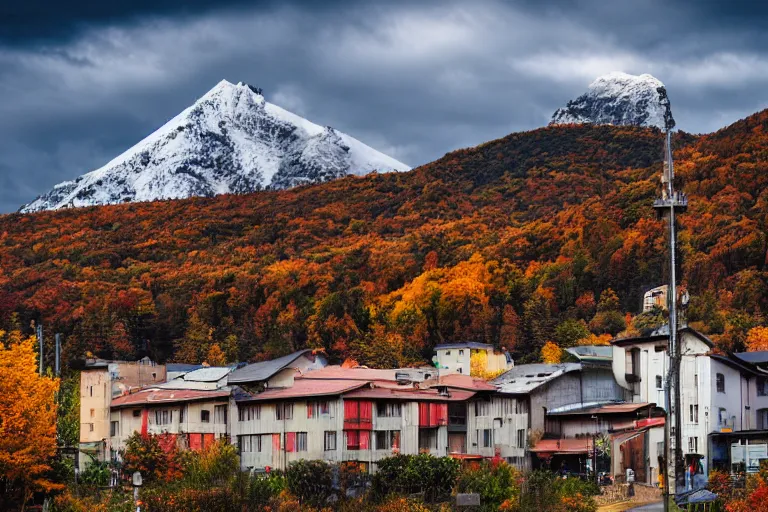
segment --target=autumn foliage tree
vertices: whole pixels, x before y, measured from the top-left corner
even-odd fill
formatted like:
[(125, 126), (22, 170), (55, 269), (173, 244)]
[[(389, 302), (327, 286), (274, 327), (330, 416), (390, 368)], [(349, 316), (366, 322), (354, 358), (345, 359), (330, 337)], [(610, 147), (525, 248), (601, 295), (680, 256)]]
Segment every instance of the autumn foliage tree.
[(762, 326), (757, 326), (748, 331), (746, 339), (746, 346), (748, 351), (763, 351), (768, 350), (768, 327)]
[(10, 332), (0, 331), (0, 477), (6, 490), (11, 492), (11, 496), (4, 496), (0, 490), (0, 499), (7, 500), (9, 508), (13, 508), (13, 502), (23, 510), (34, 492), (55, 490), (62, 486), (46, 478), (51, 468), (50, 463), (56, 451), (56, 407), (54, 398), (59, 386), (58, 379), (39, 375), (34, 339), (23, 337), (19, 331)]

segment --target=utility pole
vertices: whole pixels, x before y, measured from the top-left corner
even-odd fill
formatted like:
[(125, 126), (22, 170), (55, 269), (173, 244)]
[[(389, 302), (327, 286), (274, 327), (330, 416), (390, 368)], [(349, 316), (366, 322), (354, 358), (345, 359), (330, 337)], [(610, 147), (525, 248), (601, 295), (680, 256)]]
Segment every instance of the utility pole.
[(38, 324), (36, 328), (37, 330), (37, 335), (39, 347), (39, 374), (43, 376), (44, 370), (44, 364), (43, 360), (44, 354), (43, 328), (42, 324)]
[(669, 279), (667, 295), (669, 314), (669, 322), (668, 369), (666, 383), (664, 388), (666, 405), (665, 438), (664, 505), (665, 512), (669, 511), (669, 496), (677, 491), (677, 480), (683, 473), (681, 426), (682, 409), (680, 405), (680, 373), (681, 351), (678, 328), (676, 267), (676, 213), (683, 213), (687, 208), (687, 195), (674, 190), (674, 169), (671, 142), (671, 131), (674, 127), (674, 122), (670, 116), (665, 118), (666, 130), (664, 165), (662, 176), (662, 197), (654, 202), (654, 206), (660, 218), (666, 218), (668, 222), (669, 249)]
[(60, 333), (56, 333), (55, 336), (55, 376), (58, 377), (60, 376), (60, 363), (61, 341), (61, 337)]

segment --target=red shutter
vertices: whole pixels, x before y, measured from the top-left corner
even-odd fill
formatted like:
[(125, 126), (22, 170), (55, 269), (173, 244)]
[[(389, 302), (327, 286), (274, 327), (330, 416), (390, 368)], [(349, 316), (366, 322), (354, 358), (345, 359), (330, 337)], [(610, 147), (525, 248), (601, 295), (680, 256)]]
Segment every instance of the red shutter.
[(344, 402), (344, 429), (354, 429), (359, 428), (360, 405), (358, 401), (346, 400)]
[(360, 413), (360, 419), (359, 417), (360, 426), (359, 428), (368, 430), (372, 429), (372, 415), (373, 403), (370, 401), (364, 401), (359, 403)]
[(272, 437), (273, 452), (279, 452), (280, 450), (280, 434), (273, 434)]
[(359, 434), (360, 439), (359, 440), (359, 444), (360, 450), (366, 450), (370, 448), (370, 437), (371, 431), (360, 431)]
[(141, 420), (141, 436), (145, 438), (147, 437), (148, 433), (148, 412), (150, 412), (146, 409), (143, 409), (141, 415), (142, 413)]
[(356, 430), (346, 431), (347, 450), (358, 450), (359, 448), (360, 437), (359, 436), (360, 433)]
[(203, 434), (203, 448), (206, 448), (211, 446), (215, 441), (215, 434), (211, 433), (205, 433), (207, 434)]
[(307, 418), (312, 418), (312, 416), (313, 402), (307, 402)]
[(448, 415), (447, 407), (448, 407), (446, 403), (441, 403), (437, 404), (433, 404), (433, 408), (431, 412), (431, 420), (432, 426), (444, 426), (448, 424), (448, 420), (447, 413)]
[(194, 451), (198, 451), (202, 449), (202, 434), (194, 433), (189, 433), (189, 445), (190, 449)]
[(288, 432), (284, 435), (286, 436), (285, 441), (285, 452), (294, 452), (295, 450), (296, 436), (296, 432)]
[(419, 427), (429, 427), (429, 403), (419, 403)]

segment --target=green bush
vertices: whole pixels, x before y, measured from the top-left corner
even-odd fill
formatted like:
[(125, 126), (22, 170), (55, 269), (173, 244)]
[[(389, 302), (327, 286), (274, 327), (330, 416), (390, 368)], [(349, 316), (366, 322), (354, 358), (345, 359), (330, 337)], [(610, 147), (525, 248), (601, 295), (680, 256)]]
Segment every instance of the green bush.
[(327, 505), (329, 498), (334, 494), (333, 481), (333, 470), (330, 464), (321, 460), (300, 460), (289, 465), (286, 474), (287, 489), (297, 498), (302, 506), (307, 505), (314, 507), (321, 508)]
[(375, 499), (381, 500), (392, 494), (406, 495), (421, 494), (426, 502), (436, 502), (448, 499), (451, 493), (460, 469), (460, 463), (456, 460), (449, 457), (435, 457), (429, 454), (418, 455), (397, 455), (380, 460), (377, 464), (377, 473), (373, 476), (372, 493)]
[(520, 499), (522, 475), (519, 470), (503, 461), (484, 462), (479, 468), (468, 468), (461, 471), (457, 483), (457, 492), (464, 493), (476, 493), (480, 495), (481, 501), (480, 511), (497, 511), (504, 502), (517, 503)]
[(184, 484), (193, 488), (205, 489), (217, 486), (227, 486), (239, 472), (240, 463), (236, 448), (223, 438), (201, 451), (187, 451), (182, 454), (182, 468)]

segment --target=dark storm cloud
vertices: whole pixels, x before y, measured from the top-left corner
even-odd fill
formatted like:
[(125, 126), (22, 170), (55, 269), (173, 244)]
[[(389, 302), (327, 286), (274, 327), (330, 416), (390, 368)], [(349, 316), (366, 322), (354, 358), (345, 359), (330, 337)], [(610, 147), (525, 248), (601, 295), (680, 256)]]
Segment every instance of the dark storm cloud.
[(584, 91), (594, 77), (613, 70), (653, 74), (667, 84), (679, 128), (695, 132), (711, 131), (766, 106), (764, 91), (768, 82), (764, 7), (731, 2), (732, 10), (711, 2), (613, 2), (577, 0), (509, 2), (481, 1), (294, 2), (188, 1), (147, 1), (77, 2), (0, 7), (0, 212), (12, 211), (59, 182), (101, 166), (173, 117), (223, 78), (233, 82), (244, 81), (264, 88), (268, 100), (318, 123), (333, 126), (413, 166), (424, 163), (455, 149), (545, 124), (555, 109)]

